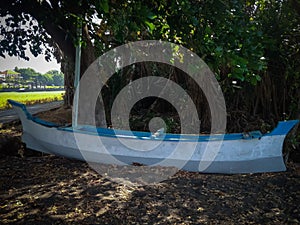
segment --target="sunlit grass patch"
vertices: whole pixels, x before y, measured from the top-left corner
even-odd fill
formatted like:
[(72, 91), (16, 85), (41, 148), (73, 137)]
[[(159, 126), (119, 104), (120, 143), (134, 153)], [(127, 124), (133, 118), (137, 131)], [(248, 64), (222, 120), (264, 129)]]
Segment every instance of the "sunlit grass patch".
[(43, 91), (39, 92), (1, 92), (0, 95), (0, 109), (6, 109), (11, 107), (7, 102), (8, 99), (10, 99), (23, 103), (27, 105), (38, 103), (43, 103), (47, 102), (63, 100), (64, 91)]

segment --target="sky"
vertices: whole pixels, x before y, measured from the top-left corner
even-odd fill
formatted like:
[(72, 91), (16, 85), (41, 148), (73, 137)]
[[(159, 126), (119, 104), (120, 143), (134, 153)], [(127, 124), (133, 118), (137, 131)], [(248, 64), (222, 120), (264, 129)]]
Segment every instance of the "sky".
[(56, 70), (60, 71), (60, 64), (57, 63), (55, 59), (52, 58), (52, 60), (48, 62), (45, 60), (44, 55), (39, 55), (38, 57), (34, 57), (29, 51), (26, 51), (26, 55), (31, 59), (28, 61), (22, 59), (18, 59), (18, 57), (10, 57), (6, 54), (5, 53), (6, 58), (0, 57), (0, 71), (10, 70), (14, 70), (15, 67), (22, 68), (31, 68), (38, 72), (43, 74), (51, 70)]

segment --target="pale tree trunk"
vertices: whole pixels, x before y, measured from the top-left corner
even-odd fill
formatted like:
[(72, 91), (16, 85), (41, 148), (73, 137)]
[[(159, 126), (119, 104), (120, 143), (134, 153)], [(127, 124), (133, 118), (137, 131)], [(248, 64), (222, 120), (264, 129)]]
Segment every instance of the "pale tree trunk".
[[(73, 101), (75, 90), (74, 86), (75, 68), (75, 56), (64, 56), (62, 63), (62, 71), (65, 75), (65, 90), (66, 92), (64, 102), (66, 107), (70, 107), (73, 105)], [(83, 27), (82, 37), (84, 42), (86, 43), (84, 47), (82, 47), (81, 64), (80, 73), (82, 77), (89, 66), (93, 63), (96, 58), (95, 50), (90, 37), (88, 34), (87, 26)], [(106, 122), (104, 106), (103, 102), (98, 98), (95, 111), (95, 115), (96, 125), (100, 127), (107, 127)], [(83, 116), (84, 120), (80, 122), (86, 124), (91, 124), (93, 120), (92, 118), (89, 118), (90, 112), (86, 112), (86, 117)], [(82, 109), (79, 111), (84, 112), (85, 108), (89, 108), (82, 105), (78, 106)], [(86, 90), (81, 90), (80, 95), (85, 95)], [(90, 99), (87, 98), (83, 103), (89, 104)], [(95, 82), (91, 79), (91, 88)], [(99, 71), (94, 71), (97, 72)]]

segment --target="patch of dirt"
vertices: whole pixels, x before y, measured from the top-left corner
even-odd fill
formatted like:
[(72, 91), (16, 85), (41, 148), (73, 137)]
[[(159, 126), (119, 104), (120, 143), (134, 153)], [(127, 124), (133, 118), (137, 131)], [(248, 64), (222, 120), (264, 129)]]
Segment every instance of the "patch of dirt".
[(25, 147), (21, 140), (22, 128), (20, 121), (16, 121), (9, 123), (5, 124), (1, 124), (0, 131), (0, 158), (10, 156), (16, 156), (20, 157), (31, 156), (40, 156), (41, 154), (39, 152), (27, 149), (25, 152)]
[(39, 113), (36, 116), (46, 121), (52, 122), (61, 125), (68, 125), (72, 123), (72, 109), (70, 108), (61, 107), (56, 109), (55, 109)]
[(112, 182), (93, 171), (86, 163), (48, 155), (44, 156), (24, 158), (10, 156), (0, 159), (0, 220), (2, 224), (299, 224), (300, 220), (300, 173), (299, 169), (291, 165), (289, 171), (281, 173), (274, 173), (239, 175), (225, 175), (193, 173), (180, 171), (170, 179), (154, 185), (149, 186), (131, 187)]
[(0, 130), (0, 158), (8, 155), (12, 155), (16, 156), (21, 154), (23, 148), (20, 137), (22, 129), (20, 124), (19, 122), (15, 122), (8, 125), (0, 125), (2, 126)]

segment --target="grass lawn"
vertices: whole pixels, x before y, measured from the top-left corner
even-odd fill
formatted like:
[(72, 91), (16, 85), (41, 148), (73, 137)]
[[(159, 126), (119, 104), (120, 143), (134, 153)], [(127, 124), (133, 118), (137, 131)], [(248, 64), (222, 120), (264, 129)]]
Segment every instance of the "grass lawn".
[(25, 104), (28, 105), (36, 103), (42, 103), (54, 101), (63, 100), (64, 91), (42, 91), (40, 92), (0, 92), (0, 109), (6, 109), (11, 107), (7, 102), (8, 98)]

